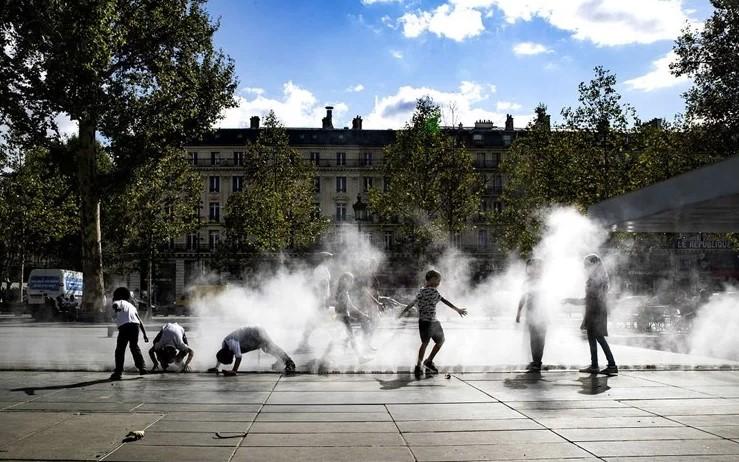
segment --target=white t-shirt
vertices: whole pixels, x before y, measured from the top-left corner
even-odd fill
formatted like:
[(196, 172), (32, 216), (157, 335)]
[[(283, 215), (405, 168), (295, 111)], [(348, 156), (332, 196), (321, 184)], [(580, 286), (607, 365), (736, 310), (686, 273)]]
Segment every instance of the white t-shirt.
[(180, 351), (189, 351), (189, 347), (185, 344), (183, 339), (185, 332), (184, 328), (177, 323), (167, 323), (161, 328), (159, 341), (154, 344), (154, 348), (158, 350), (159, 349), (170, 345)]
[(113, 302), (113, 309), (115, 310), (114, 319), (118, 327), (128, 323), (133, 323), (140, 324), (136, 307), (129, 302), (124, 300), (120, 300)]

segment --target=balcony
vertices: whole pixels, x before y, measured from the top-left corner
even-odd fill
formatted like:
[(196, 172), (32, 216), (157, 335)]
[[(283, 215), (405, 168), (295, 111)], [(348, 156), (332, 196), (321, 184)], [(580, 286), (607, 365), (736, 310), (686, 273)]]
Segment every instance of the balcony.
[(502, 186), (488, 186), (483, 189), (483, 196), (498, 196), (503, 193), (502, 192), (503, 189)]
[(500, 162), (496, 160), (492, 159), (488, 159), (482, 160), (483, 159), (478, 159), (474, 161), (474, 167), (477, 169), (490, 170), (494, 170), (499, 168)]
[(338, 162), (334, 159), (321, 159), (317, 161), (315, 160), (308, 161), (317, 168), (322, 169), (324, 168), (341, 170), (344, 169), (373, 169), (380, 168), (384, 165), (382, 160), (374, 159), (371, 161), (363, 159), (347, 159), (341, 162)]
[(204, 158), (202, 159), (198, 159), (195, 161), (189, 158), (189, 163), (193, 166), (199, 168), (209, 168), (213, 169), (230, 168), (243, 168), (243, 162), (237, 162), (231, 158), (222, 158), (213, 160), (209, 158)]

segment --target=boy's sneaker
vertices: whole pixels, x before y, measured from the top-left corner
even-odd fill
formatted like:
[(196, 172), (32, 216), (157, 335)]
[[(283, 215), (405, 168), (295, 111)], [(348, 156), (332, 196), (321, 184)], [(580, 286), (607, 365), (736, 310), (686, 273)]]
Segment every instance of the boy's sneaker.
[(438, 373), (438, 369), (437, 368), (433, 362), (427, 359), (423, 363), (424, 367), (434, 374), (436, 374)]
[(143, 375), (147, 375), (149, 373), (145, 368), (141, 368), (140, 370), (139, 368), (139, 374), (143, 376)]
[(122, 379), (122, 377), (120, 373), (115, 372), (110, 376), (109, 380), (114, 381), (118, 381)]
[(611, 376), (618, 375), (618, 370), (617, 366), (613, 365), (615, 366), (608, 366), (599, 373), (604, 375)]
[(414, 370), (414, 374), (416, 378), (420, 378), (423, 374), (422, 370), (420, 366), (416, 365)]
[(532, 362), (527, 366), (526, 370), (529, 372), (540, 372), (542, 368), (541, 364), (533, 362)]
[(584, 368), (579, 370), (580, 373), (597, 374), (600, 372), (597, 366), (589, 366), (591, 367)]
[(285, 369), (284, 369), (286, 374), (294, 374), (296, 368), (295, 364), (293, 360), (289, 358), (288, 357), (285, 361)]

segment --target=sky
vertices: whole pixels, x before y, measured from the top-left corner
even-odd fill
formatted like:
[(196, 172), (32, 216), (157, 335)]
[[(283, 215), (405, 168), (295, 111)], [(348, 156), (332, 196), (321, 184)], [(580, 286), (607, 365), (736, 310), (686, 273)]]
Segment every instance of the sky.
[(503, 126), (506, 114), (513, 114), (516, 127), (525, 127), (538, 103), (545, 103), (556, 122), (563, 107), (577, 106), (577, 85), (592, 78), (594, 66), (601, 65), (615, 73), (623, 100), (633, 105), (642, 121), (657, 117), (669, 119), (684, 111), (683, 92), (690, 87), (690, 80), (669, 75), (674, 40), (687, 24), (700, 25), (713, 11), (708, 0), (210, 0), (205, 7), (221, 26), (214, 39), (217, 46), (234, 59), (239, 83), (237, 94), (238, 107), (225, 111), (219, 127), (249, 126), (249, 117), (273, 110), (287, 127), (320, 127), (326, 104), (334, 106), (334, 127), (351, 126), (351, 118), (361, 115), (364, 129), (400, 128), (411, 116), (416, 98), (429, 95), (444, 108), (444, 123), (471, 126), (477, 120), (489, 120)]

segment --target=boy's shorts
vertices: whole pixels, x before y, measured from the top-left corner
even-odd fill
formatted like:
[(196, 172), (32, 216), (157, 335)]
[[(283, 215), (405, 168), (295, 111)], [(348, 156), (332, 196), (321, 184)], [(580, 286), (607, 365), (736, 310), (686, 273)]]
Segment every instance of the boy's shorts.
[(443, 342), (445, 338), (443, 329), (439, 321), (431, 321), (419, 320), (419, 332), (422, 343), (427, 343), (431, 339), (436, 343)]

